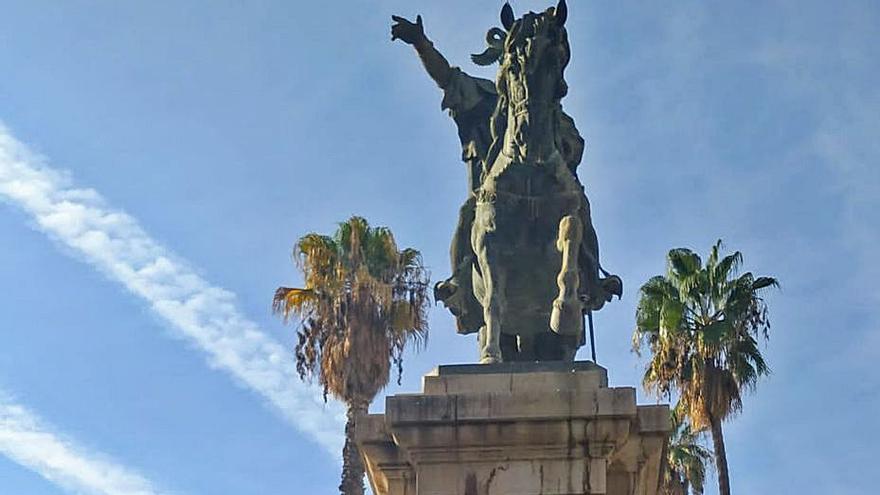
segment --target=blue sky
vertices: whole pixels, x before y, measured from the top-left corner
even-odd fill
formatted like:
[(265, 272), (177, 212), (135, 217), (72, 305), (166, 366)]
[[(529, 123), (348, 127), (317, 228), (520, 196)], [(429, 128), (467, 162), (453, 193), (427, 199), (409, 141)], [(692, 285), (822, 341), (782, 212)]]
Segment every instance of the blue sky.
[[(307, 231), (329, 231), (354, 212), (393, 229), (401, 245), (421, 249), (436, 279), (447, 276), (447, 248), (466, 185), (453, 123), (439, 110), (440, 96), (409, 48), (389, 41), (390, 14), (423, 15), (428, 35), (455, 65), (491, 78), (491, 73), (470, 64), (467, 54), (482, 50), (485, 30), (497, 24), (498, 1), (352, 1), (336, 7), (309, 2), (93, 2), (0, 1), (0, 279), (0, 493), (219, 494), (334, 493), (339, 478), (334, 446), (339, 409), (321, 402), (292, 376), (287, 359), (294, 333), (269, 313), (274, 288), (300, 280), (288, 257), (292, 241)], [(880, 10), (875, 2), (574, 2), (568, 25), (573, 57), (566, 76), (572, 91), (563, 103), (588, 143), (580, 175), (589, 192), (605, 265), (624, 278), (626, 296), (597, 315), (599, 360), (616, 386), (637, 386), (641, 363), (629, 350), (638, 285), (663, 269), (665, 251), (681, 245), (705, 252), (716, 238), (745, 253), (746, 269), (780, 278), (783, 289), (769, 297), (773, 329), (766, 355), (774, 371), (726, 430), (734, 490), (738, 493), (875, 493), (869, 475), (879, 434), (867, 426), (880, 412), (877, 263), (873, 256), (880, 239), (880, 90), (877, 86)], [(420, 376), (438, 364), (475, 361), (474, 339), (455, 335), (451, 316), (439, 307), (432, 310), (428, 350), (406, 356), (404, 381), (385, 392), (417, 391)], [(547, 2), (518, 1), (516, 11), (545, 9)]]

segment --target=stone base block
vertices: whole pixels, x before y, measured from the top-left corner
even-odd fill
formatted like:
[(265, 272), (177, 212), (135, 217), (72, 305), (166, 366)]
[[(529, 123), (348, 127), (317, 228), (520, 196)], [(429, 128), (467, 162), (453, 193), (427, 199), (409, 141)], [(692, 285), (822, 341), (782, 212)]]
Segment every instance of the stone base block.
[(633, 387), (608, 388), (607, 370), (590, 362), (542, 363), (441, 366), (423, 378), (423, 393), (398, 395), (386, 398), (386, 414), (359, 417), (356, 434), (374, 495), (653, 495), (657, 492), (669, 425), (668, 406), (637, 406)]

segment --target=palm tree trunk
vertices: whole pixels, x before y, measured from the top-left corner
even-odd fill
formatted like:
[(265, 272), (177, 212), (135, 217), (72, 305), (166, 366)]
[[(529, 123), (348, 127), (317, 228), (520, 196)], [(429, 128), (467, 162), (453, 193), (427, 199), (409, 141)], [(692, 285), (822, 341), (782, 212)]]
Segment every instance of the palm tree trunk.
[(710, 415), (709, 417), (713, 441), (716, 466), (718, 475), (719, 491), (719, 495), (730, 495), (730, 483), (727, 459), (721, 421)]
[(368, 412), (368, 405), (360, 403), (352, 403), (348, 405), (347, 416), (347, 420), (345, 428), (345, 442), (343, 452), (343, 463), (342, 478), (339, 490), (342, 495), (364, 495), (364, 474), (365, 470), (359, 450), (355, 442), (355, 422), (357, 417)]

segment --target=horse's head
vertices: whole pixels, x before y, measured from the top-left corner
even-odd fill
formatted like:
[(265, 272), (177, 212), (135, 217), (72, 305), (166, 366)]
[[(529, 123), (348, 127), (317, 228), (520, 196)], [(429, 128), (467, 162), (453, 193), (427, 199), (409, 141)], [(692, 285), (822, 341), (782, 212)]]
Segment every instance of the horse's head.
[(541, 13), (529, 12), (517, 20), (509, 4), (505, 4), (501, 13), (502, 24), (507, 31), (500, 60), (501, 64), (497, 85), (502, 104), (507, 106), (507, 126), (524, 155), (527, 147), (540, 148), (539, 155), (545, 155), (553, 140), (552, 133), (560, 99), (568, 92), (564, 77), (564, 70), (570, 60), (570, 51), (565, 24), (568, 9), (564, 0), (560, 0), (558, 5)]

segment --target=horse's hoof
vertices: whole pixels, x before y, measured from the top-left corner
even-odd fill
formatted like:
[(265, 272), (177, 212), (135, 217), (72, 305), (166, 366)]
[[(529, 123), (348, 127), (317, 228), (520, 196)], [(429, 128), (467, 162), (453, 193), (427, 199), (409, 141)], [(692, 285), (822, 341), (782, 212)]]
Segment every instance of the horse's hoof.
[(494, 364), (501, 363), (502, 361), (501, 357), (489, 356), (481, 357), (480, 364)]

